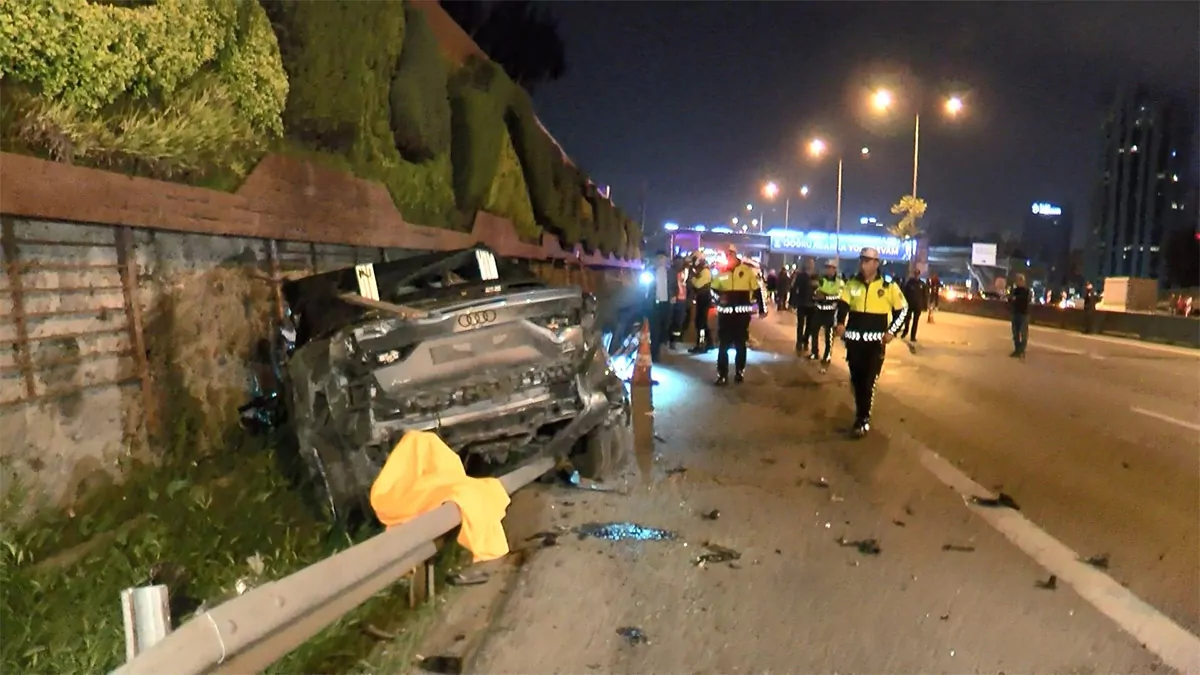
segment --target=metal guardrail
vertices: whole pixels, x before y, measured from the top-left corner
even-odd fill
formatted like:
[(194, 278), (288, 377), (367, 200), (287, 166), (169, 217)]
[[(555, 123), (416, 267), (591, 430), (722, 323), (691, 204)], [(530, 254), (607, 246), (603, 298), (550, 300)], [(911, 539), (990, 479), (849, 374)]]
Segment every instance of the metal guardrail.
[[(210, 673), (258, 673), (436, 554), (435, 540), (462, 523), (458, 506), (449, 502), (423, 515), (284, 578), (267, 583), (195, 617), (125, 665), (113, 671), (113, 675), (198, 675)], [(499, 479), (510, 495), (555, 467), (551, 456), (533, 461)]]
[[(1188, 317), (1095, 310), (1090, 317), (1092, 333), (1200, 349), (1200, 320)], [(1080, 309), (1063, 309), (1033, 304), (1030, 308), (1030, 322), (1035, 325), (1057, 328), (1083, 333), (1088, 319), (1087, 313)], [(1010, 320), (1010, 310), (1005, 302), (987, 300), (958, 300), (953, 302), (941, 301), (940, 310), (1002, 320)]]

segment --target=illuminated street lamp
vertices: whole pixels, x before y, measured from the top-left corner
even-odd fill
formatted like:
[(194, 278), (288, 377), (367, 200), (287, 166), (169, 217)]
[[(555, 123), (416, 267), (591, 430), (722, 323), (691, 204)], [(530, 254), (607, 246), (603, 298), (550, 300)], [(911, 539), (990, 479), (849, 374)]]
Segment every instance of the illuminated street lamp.
[(809, 192), (809, 188), (806, 184), (800, 188), (800, 194), (801, 196), (806, 198), (808, 196)]
[(739, 217), (733, 217), (731, 222), (734, 226), (738, 225), (739, 221)]
[[(843, 172), (844, 158), (839, 154), (838, 160), (835, 223), (835, 260), (840, 262), (840, 227), (842, 207), (843, 183)], [(829, 147), (823, 139), (815, 138), (808, 143), (809, 154), (816, 158), (820, 158)], [(863, 146), (860, 152), (860, 156), (865, 159), (869, 156), (869, 148)], [(802, 188), (802, 194), (807, 195), (807, 188)], [(890, 94), (887, 94), (889, 106), (890, 104)]]
[(751, 203), (747, 203), (746, 208), (747, 212), (752, 212), (753, 208), (753, 206)]
[[(888, 113), (893, 106), (894, 98), (888, 89), (879, 89), (872, 94), (870, 102), (873, 109), (879, 113)], [(915, 115), (914, 132), (914, 158), (912, 195), (915, 200), (917, 196), (917, 190), (919, 163), (920, 115), (918, 111)], [(965, 105), (963, 99), (959, 96), (949, 96), (943, 103), (943, 110), (948, 117), (956, 118), (964, 109)]]

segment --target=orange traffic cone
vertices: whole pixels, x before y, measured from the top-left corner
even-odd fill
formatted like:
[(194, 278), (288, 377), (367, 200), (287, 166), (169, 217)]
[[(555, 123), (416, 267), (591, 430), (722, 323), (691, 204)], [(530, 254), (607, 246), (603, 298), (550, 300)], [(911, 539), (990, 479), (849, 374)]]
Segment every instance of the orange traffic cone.
[(635, 365), (632, 382), (634, 385), (651, 386), (653, 383), (651, 375), (652, 360), (650, 346), (650, 339), (648, 323), (643, 322), (639, 343), (637, 360)]

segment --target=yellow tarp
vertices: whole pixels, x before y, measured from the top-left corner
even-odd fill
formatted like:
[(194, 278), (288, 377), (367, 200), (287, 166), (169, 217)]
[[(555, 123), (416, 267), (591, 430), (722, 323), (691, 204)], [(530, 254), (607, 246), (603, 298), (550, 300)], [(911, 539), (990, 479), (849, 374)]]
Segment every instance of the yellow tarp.
[(406, 433), (393, 449), (371, 489), (370, 502), (379, 520), (387, 527), (403, 524), (448, 502), (454, 502), (460, 509), (462, 525), (457, 541), (473, 554), (475, 563), (492, 560), (508, 555), (509, 547), (502, 523), (510, 499), (503, 485), (496, 478), (472, 478), (467, 476), (462, 461), (435, 433), (411, 431)]

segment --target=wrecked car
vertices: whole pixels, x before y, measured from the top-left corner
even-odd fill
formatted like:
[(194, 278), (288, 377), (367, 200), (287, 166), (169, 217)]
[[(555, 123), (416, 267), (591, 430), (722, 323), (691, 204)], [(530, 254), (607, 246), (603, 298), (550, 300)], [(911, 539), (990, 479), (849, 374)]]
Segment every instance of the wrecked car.
[(538, 279), (527, 264), (503, 259), (482, 246), (460, 251), (422, 254), (396, 261), (365, 264), (285, 282), (281, 291), (295, 323), (295, 348), (283, 370), (288, 417), (301, 453), (336, 518), (343, 519), (359, 508), (369, 514), (368, 492), (392, 449), (407, 430), (434, 431), (461, 456), (470, 475), (489, 475), (544, 454), (569, 459), (586, 478), (604, 479), (626, 458), (632, 442), (628, 392), (613, 370), (596, 323), (597, 299), (574, 286), (552, 286)]

